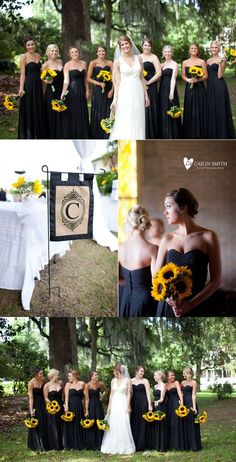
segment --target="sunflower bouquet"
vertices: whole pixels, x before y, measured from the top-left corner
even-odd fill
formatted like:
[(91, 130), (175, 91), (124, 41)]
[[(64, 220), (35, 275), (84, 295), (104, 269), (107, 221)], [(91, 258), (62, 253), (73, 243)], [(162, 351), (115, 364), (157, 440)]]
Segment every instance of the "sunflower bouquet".
[[(192, 77), (198, 79), (202, 77), (203, 77), (204, 73), (201, 67), (195, 66), (191, 66), (189, 69), (189, 73), (191, 76)], [(190, 83), (190, 88), (192, 89), (194, 84), (192, 83)]]
[(50, 414), (54, 415), (59, 412), (61, 408), (59, 404), (56, 400), (54, 400), (50, 402), (47, 402), (46, 407), (47, 412)]
[[(96, 75), (97, 79), (102, 79), (102, 83), (103, 82), (105, 83), (110, 81), (112, 80), (112, 76), (111, 72), (103, 69), (104, 70), (100, 70), (99, 74)], [(106, 88), (102, 88), (102, 93), (104, 93), (105, 89)]]
[(80, 420), (80, 424), (83, 428), (87, 429), (92, 427), (94, 424), (95, 420), (93, 419), (85, 418), (87, 419), (82, 419)]
[(199, 414), (197, 416), (194, 420), (195, 423), (198, 424), (202, 424), (206, 423), (208, 415), (206, 411), (204, 411)]
[(39, 423), (38, 419), (35, 418), (35, 417), (31, 417), (26, 419), (25, 418), (24, 423), (26, 427), (32, 429), (30, 428), (34, 428), (37, 427)]
[(74, 420), (75, 414), (76, 413), (69, 411), (68, 410), (65, 414), (61, 415), (61, 419), (66, 422), (72, 422), (73, 418)]
[(192, 291), (192, 271), (186, 266), (178, 266), (171, 262), (160, 268), (160, 269), (156, 274), (153, 279), (152, 284), (152, 289), (151, 294), (154, 299), (158, 301), (163, 301), (171, 297), (175, 300), (182, 300), (191, 295)]
[(13, 195), (18, 194), (22, 196), (29, 196), (32, 194), (36, 194), (40, 195), (41, 194), (43, 189), (42, 185), (39, 180), (31, 181), (27, 181), (24, 176), (19, 176), (17, 180), (17, 181), (12, 184), (13, 189), (10, 191)]
[(176, 105), (172, 105), (174, 106), (171, 106), (169, 110), (167, 111), (167, 115), (171, 116), (173, 118), (177, 118), (181, 117), (181, 116), (183, 113), (183, 109), (182, 109)]
[(51, 84), (52, 91), (55, 92), (55, 88), (52, 84), (53, 82), (53, 78), (57, 76), (57, 72), (53, 70), (49, 69), (46, 69), (42, 71), (40, 76), (42, 81), (43, 79), (47, 84)]
[(225, 51), (225, 55), (227, 63), (230, 66), (232, 66), (236, 64), (236, 50), (234, 48), (230, 47), (231, 48), (227, 48), (223, 51)]
[(97, 419), (96, 422), (97, 426), (99, 430), (107, 431), (110, 427), (108, 421), (105, 419), (100, 419), (102, 420)]
[(19, 99), (19, 96), (15, 95), (6, 95), (4, 101), (3, 105), (7, 110), (12, 111), (16, 109), (17, 107), (17, 103)]
[(52, 107), (52, 110), (54, 110), (58, 112), (62, 112), (66, 110), (67, 110), (67, 106), (65, 105), (63, 100), (53, 99), (51, 103)]
[(155, 421), (153, 420), (158, 420), (156, 419), (155, 418), (155, 413), (151, 411), (150, 411), (146, 412), (146, 413), (142, 415), (143, 419), (150, 423), (151, 422)]
[(166, 416), (165, 412), (158, 410), (154, 412), (154, 421), (161, 421), (166, 418)]
[(182, 418), (187, 416), (189, 414), (190, 410), (191, 409), (189, 409), (185, 406), (184, 405), (180, 405), (175, 411), (175, 412), (177, 415), (177, 416)]
[(106, 118), (101, 120), (100, 124), (102, 128), (107, 134), (111, 132), (112, 128), (113, 128), (114, 122), (115, 119), (112, 117), (108, 118)]

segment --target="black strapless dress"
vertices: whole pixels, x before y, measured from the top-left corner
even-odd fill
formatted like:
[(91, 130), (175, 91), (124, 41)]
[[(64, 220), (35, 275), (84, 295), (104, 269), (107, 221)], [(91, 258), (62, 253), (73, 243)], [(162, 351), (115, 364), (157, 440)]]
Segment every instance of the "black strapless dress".
[(231, 139), (235, 137), (235, 133), (231, 109), (230, 105), (230, 101), (228, 89), (224, 78), (218, 78), (218, 73), (219, 65), (215, 63), (211, 64), (212, 65), (207, 65), (208, 74), (207, 87), (207, 137), (214, 139)]
[[(194, 421), (195, 416), (194, 415), (192, 411), (190, 410), (189, 414), (184, 418), (185, 427), (187, 443), (188, 450), (196, 451), (201, 449), (201, 447), (200, 424), (195, 424)], [(182, 387), (184, 404), (187, 408), (191, 409), (192, 405), (193, 405), (192, 400), (192, 387), (188, 385)]]
[(180, 106), (179, 98), (176, 86), (175, 88), (173, 100), (170, 103), (169, 97), (171, 80), (173, 71), (173, 69), (169, 68), (165, 68), (162, 72), (160, 83), (159, 91), (160, 111), (161, 136), (161, 138), (168, 139), (176, 139), (181, 137), (181, 117), (175, 119), (168, 115), (167, 116), (167, 112), (171, 106)]
[(178, 417), (175, 411), (179, 406), (179, 397), (177, 391), (178, 390), (174, 387), (167, 391), (167, 421), (168, 439), (167, 446), (168, 444), (168, 449), (172, 449), (182, 451), (188, 449), (185, 430), (184, 418)]
[(136, 449), (136, 451), (142, 451), (148, 448), (148, 440), (147, 438), (150, 424), (143, 419), (142, 415), (148, 411), (148, 403), (146, 393), (145, 384), (137, 384), (139, 385), (132, 384), (132, 389), (133, 391), (131, 403), (131, 411), (132, 409), (130, 423), (134, 441)]
[(38, 419), (39, 423), (37, 427), (28, 430), (28, 448), (34, 451), (44, 451), (49, 449), (48, 441), (47, 424), (47, 418), (46, 413), (45, 402), (43, 394), (43, 386), (40, 388), (36, 388), (38, 387), (33, 388), (33, 409), (35, 409), (35, 418)]
[(101, 450), (101, 445), (104, 432), (101, 430), (99, 430), (96, 424), (96, 419), (103, 420), (104, 418), (104, 412), (102, 403), (100, 399), (100, 388), (94, 389), (89, 388), (89, 393), (89, 407), (88, 405), (89, 418), (95, 420), (95, 424), (90, 428), (86, 430), (86, 449), (97, 451)]
[[(158, 105), (159, 105), (158, 96), (158, 90), (157, 81), (148, 85), (148, 91), (147, 91), (150, 102), (150, 106), (145, 109), (145, 113), (146, 135), (146, 139), (155, 139), (160, 138), (160, 125)], [(152, 62), (146, 61), (143, 64), (144, 70), (148, 73), (144, 80), (149, 81), (155, 74), (155, 68)]]
[(65, 99), (65, 103), (68, 109), (62, 113), (65, 115), (64, 120), (64, 138), (69, 139), (89, 139), (89, 119), (87, 102), (86, 97), (85, 76), (86, 74), (84, 69), (80, 70), (74, 69), (69, 71), (70, 83), (68, 89), (68, 93)]
[[(113, 98), (108, 98), (108, 93), (112, 87), (112, 82), (108, 81), (106, 84), (104, 92), (102, 92), (102, 88), (98, 85), (94, 85), (92, 89), (91, 108), (91, 114), (90, 133), (92, 139), (108, 139), (109, 135), (102, 129), (100, 123), (103, 118), (109, 118), (110, 114), (110, 106)], [(101, 70), (105, 70), (111, 72), (110, 66), (101, 67), (101, 66), (96, 65), (93, 70), (93, 77), (92, 75), (93, 80), (100, 81), (102, 82), (103, 80), (97, 77), (97, 76)]]
[[(166, 418), (161, 421), (156, 421), (152, 423), (151, 422), (150, 431), (150, 449), (153, 449), (162, 452), (166, 451), (168, 446), (167, 431), (167, 406), (166, 401), (161, 402), (157, 407), (153, 407), (156, 412), (158, 410), (166, 413)], [(154, 387), (153, 391), (154, 401), (158, 401), (159, 400), (162, 392)]]
[(151, 294), (152, 278), (151, 273), (150, 266), (131, 271), (123, 267), (122, 266), (122, 270), (125, 280), (125, 284), (121, 302), (120, 307), (120, 317), (140, 317), (155, 316), (157, 306), (156, 301), (152, 298)]
[(83, 396), (83, 390), (69, 389), (69, 400), (68, 405), (69, 411), (74, 412), (75, 416), (72, 422), (63, 422), (63, 447), (66, 449), (74, 449), (81, 450), (85, 448), (85, 431), (80, 424), (80, 420), (84, 418), (84, 414), (82, 402)]
[[(185, 92), (184, 103), (183, 126), (183, 134), (184, 138), (189, 139), (203, 139), (207, 137), (206, 128), (206, 115), (207, 111), (206, 106), (206, 90), (204, 82), (202, 81), (193, 84), (193, 88), (191, 88), (189, 83), (186, 83)], [(186, 74), (189, 79), (192, 76), (189, 73), (189, 67), (186, 67)], [(196, 66), (200, 68), (200, 66)]]
[(59, 100), (62, 92), (63, 82), (63, 70), (60, 71), (56, 70), (57, 75), (53, 79), (53, 84), (47, 84), (45, 92), (46, 121), (46, 125), (45, 129), (46, 133), (46, 137), (49, 139), (59, 139), (63, 138), (63, 131), (62, 133), (63, 128), (64, 112), (59, 112), (52, 110), (52, 106), (51, 104), (52, 100), (57, 99)]
[[(206, 283), (208, 268), (208, 262), (209, 264), (208, 256), (204, 252), (199, 249), (194, 249), (185, 253), (178, 252), (176, 249), (170, 249), (167, 254), (166, 263), (172, 262), (179, 266), (186, 266), (192, 270), (192, 278), (193, 284), (191, 297), (187, 299), (193, 298), (196, 295), (203, 289)], [(160, 303), (159, 301), (156, 316), (161, 317), (174, 317), (173, 311), (169, 304), (165, 301)], [(196, 308), (188, 313), (187, 316), (205, 316), (204, 310), (208, 307), (207, 302), (204, 302)]]
[(25, 67), (25, 81), (24, 88), (25, 94), (20, 99), (19, 113), (18, 136), (19, 139), (41, 139), (45, 137), (44, 116), (43, 91), (42, 87), (42, 83), (40, 77), (41, 67), (41, 63), (29, 62)]
[(50, 450), (59, 450), (63, 449), (62, 437), (63, 429), (63, 422), (61, 418), (61, 416), (64, 412), (62, 397), (62, 389), (59, 391), (50, 391), (48, 394), (48, 399), (51, 401), (56, 400), (60, 406), (60, 411), (54, 415), (47, 412), (48, 435), (49, 447)]

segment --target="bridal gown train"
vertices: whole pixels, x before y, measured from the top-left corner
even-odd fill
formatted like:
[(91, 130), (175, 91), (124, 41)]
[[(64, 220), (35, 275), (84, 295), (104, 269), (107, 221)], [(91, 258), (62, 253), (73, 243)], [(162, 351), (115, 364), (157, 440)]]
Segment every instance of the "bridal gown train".
[(109, 423), (110, 427), (104, 434), (101, 449), (101, 453), (112, 454), (131, 454), (135, 452), (135, 446), (131, 430), (130, 421), (130, 416), (127, 410), (128, 404), (127, 400), (128, 384), (128, 379), (124, 378), (123, 380), (119, 381), (115, 378), (112, 385), (113, 396), (112, 398), (111, 411), (107, 419)]
[(145, 102), (143, 85), (140, 77), (141, 69), (141, 65), (138, 56), (134, 55), (134, 63), (131, 67), (128, 63), (126, 63), (123, 57), (119, 57), (120, 71), (120, 79), (114, 125), (110, 137), (111, 140), (117, 140), (121, 139), (126, 140), (145, 140)]

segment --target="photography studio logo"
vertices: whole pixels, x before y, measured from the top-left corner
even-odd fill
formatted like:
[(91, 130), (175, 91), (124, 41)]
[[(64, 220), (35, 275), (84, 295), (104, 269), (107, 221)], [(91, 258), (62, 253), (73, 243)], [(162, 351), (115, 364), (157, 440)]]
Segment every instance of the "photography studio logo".
[(186, 170), (189, 170), (192, 166), (194, 169), (201, 170), (223, 170), (228, 167), (227, 162), (228, 161), (200, 161), (194, 160), (194, 159), (190, 154), (188, 158), (186, 155), (183, 159), (183, 163)]

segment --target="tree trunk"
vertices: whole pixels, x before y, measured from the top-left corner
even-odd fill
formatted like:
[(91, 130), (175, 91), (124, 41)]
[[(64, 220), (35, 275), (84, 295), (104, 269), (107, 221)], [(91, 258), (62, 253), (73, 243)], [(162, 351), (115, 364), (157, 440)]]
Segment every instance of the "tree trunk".
[(49, 364), (51, 368), (55, 368), (61, 371), (62, 374), (67, 370), (69, 366), (77, 367), (78, 363), (77, 347), (76, 322), (76, 318), (51, 317), (49, 320)]
[(200, 358), (197, 358), (196, 361), (196, 380), (198, 384), (199, 390), (200, 392), (200, 384), (201, 368), (201, 364), (202, 362)]
[(95, 372), (97, 365), (97, 345), (98, 333), (98, 329), (96, 319), (95, 319), (91, 317), (90, 320), (90, 325), (91, 343), (91, 370), (94, 370)]
[(91, 41), (90, 29), (90, 25), (89, 2), (86, 0), (62, 0), (62, 45), (64, 57), (67, 61), (68, 57), (67, 54), (70, 46), (78, 46), (80, 49), (84, 41)]
[(110, 48), (111, 35), (112, 21), (112, 1), (110, 0), (105, 0), (105, 7), (106, 11), (105, 16), (105, 29), (106, 43), (105, 43), (107, 48)]

